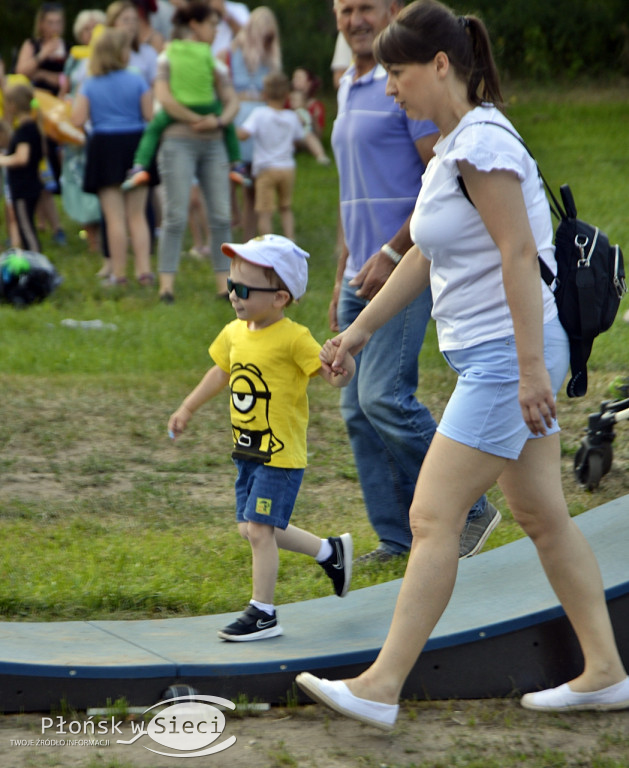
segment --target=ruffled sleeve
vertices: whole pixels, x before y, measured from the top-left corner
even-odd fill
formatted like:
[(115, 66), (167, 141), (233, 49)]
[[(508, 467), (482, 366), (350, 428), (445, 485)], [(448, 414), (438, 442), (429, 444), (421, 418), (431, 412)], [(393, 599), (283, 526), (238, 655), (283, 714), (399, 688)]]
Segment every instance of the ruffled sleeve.
[(510, 171), (516, 174), (517, 178), (522, 181), (526, 178), (527, 168), (531, 160), (530, 155), (518, 139), (503, 128), (496, 125), (473, 123), (461, 128), (453, 138), (443, 157), (444, 164), (451, 166), (454, 173), (458, 173), (456, 163), (461, 160), (465, 160), (482, 172), (488, 172), (496, 170)]

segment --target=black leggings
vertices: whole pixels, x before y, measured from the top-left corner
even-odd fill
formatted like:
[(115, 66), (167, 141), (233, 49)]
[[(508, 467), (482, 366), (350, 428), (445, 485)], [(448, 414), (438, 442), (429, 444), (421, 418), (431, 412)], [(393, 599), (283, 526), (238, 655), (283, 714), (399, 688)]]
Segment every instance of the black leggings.
[(33, 197), (14, 199), (12, 203), (14, 210), (21, 241), (21, 247), (25, 250), (41, 252), (41, 248), (35, 223), (35, 212), (39, 196)]

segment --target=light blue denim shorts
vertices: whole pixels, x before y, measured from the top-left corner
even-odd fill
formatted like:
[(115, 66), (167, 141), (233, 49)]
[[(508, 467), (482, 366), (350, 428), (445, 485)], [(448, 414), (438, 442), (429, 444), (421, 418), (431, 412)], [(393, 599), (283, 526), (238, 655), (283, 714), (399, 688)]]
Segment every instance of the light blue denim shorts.
[[(445, 361), (458, 373), (457, 383), (437, 428), (438, 432), (462, 444), (508, 459), (517, 459), (527, 440), (542, 436), (531, 433), (523, 418), (518, 398), (519, 372), (515, 338), (511, 337), (486, 342), (466, 349), (444, 352)], [(556, 317), (544, 325), (544, 358), (555, 397), (561, 387), (569, 368), (569, 347), (567, 335)], [(547, 435), (559, 432), (558, 422), (554, 419), (552, 426), (547, 429)]]
[(235, 485), (236, 501), (236, 522), (253, 522), (269, 525), (284, 530), (288, 526), (304, 473), (304, 469), (288, 469), (275, 467), (240, 459), (233, 459), (238, 471)]

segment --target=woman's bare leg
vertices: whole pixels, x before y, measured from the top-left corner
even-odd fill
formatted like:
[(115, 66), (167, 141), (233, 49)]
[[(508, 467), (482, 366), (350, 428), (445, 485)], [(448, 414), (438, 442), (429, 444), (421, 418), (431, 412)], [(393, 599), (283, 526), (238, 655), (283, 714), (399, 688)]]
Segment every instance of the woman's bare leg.
[(598, 564), (588, 542), (569, 515), (561, 484), (559, 434), (547, 437), (528, 441), (518, 461), (509, 463), (499, 481), (514, 517), (534, 543), (544, 570), (572, 625), (581, 646), (585, 661), (584, 672), (569, 684), (574, 692), (591, 692), (624, 680), (626, 674), (617, 649), (604, 594), (603, 584)]
[(498, 478), (507, 461), (453, 441), (437, 432), (423, 463), (411, 508), (412, 548), (389, 632), (381, 651), (372, 665), (357, 678), (345, 681), (351, 692), (361, 698), (392, 704), (397, 703), (404, 683), (416, 662), (420, 653), (448, 603), (456, 580), (460, 534), (470, 507)]

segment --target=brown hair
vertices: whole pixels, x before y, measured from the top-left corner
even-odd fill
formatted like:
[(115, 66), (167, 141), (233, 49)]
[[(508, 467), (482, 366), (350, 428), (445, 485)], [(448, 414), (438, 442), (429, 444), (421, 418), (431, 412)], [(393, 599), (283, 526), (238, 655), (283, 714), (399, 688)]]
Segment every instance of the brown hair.
[(172, 17), (172, 24), (176, 26), (188, 26), (192, 20), (201, 23), (211, 16), (219, 16), (218, 12), (212, 8), (203, 0), (188, 0), (190, 1), (176, 9)]
[(290, 92), (290, 82), (287, 76), (282, 72), (271, 72), (264, 77), (263, 84), (263, 90), (266, 98), (273, 101), (284, 101)]
[[(117, 20), (127, 9), (131, 8), (139, 16), (137, 6), (130, 0), (115, 0), (106, 8), (106, 23), (108, 27), (115, 27)], [(138, 31), (131, 42), (131, 48), (135, 51), (139, 51), (139, 31)]]
[(429, 63), (439, 51), (445, 52), (459, 78), (467, 84), (467, 95), (470, 102), (476, 106), (487, 100), (499, 107), (503, 102), (498, 72), (494, 63), (489, 36), (484, 23), (473, 15), (458, 16), (450, 9), (437, 0), (416, 0), (404, 9), (377, 37), (374, 44), (374, 54), (381, 64)]
[(277, 273), (272, 267), (262, 267), (263, 273), (271, 285), (277, 281), (277, 290), (286, 291), (289, 295), (289, 299), (285, 306), (289, 306), (293, 301), (293, 296), (288, 288), (285, 283)]
[(107, 28), (97, 40), (93, 48), (90, 60), (90, 73), (95, 76), (102, 76), (114, 71), (125, 69), (128, 63), (128, 58), (125, 54), (131, 49), (127, 33), (123, 29)]
[(34, 18), (33, 36), (36, 40), (41, 39), (41, 30), (42, 24), (46, 16), (50, 14), (60, 14), (65, 24), (65, 12), (63, 7), (60, 3), (46, 2), (38, 9)]
[(32, 104), (34, 93), (32, 85), (19, 83), (9, 87), (5, 93), (5, 101), (12, 104), (19, 113), (28, 113), (32, 111)]
[(42, 152), (46, 156), (46, 140), (43, 128), (43, 119), (40, 108), (34, 96), (34, 90), (31, 84), (19, 83), (8, 88), (5, 93), (5, 103), (11, 104), (15, 107), (16, 111), (22, 114), (30, 114), (33, 118), (39, 131), (42, 143)]

